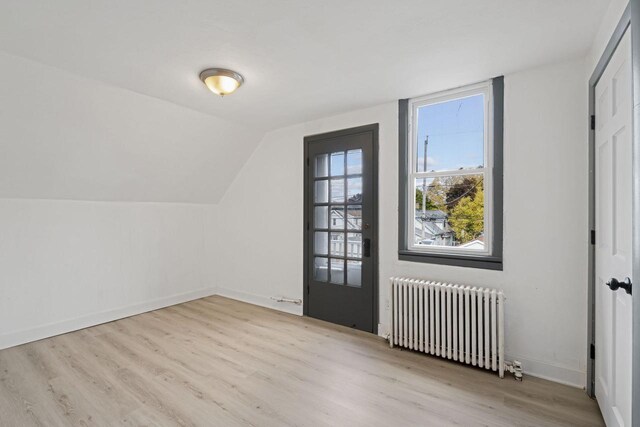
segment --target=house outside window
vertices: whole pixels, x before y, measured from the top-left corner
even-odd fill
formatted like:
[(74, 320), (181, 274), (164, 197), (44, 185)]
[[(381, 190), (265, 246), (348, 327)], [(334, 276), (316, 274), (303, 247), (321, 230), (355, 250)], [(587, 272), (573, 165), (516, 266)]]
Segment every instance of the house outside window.
[(399, 258), (405, 260), (494, 269), (502, 269), (502, 167), (503, 79), (499, 77), (485, 82), (431, 95), (400, 101), (400, 229)]

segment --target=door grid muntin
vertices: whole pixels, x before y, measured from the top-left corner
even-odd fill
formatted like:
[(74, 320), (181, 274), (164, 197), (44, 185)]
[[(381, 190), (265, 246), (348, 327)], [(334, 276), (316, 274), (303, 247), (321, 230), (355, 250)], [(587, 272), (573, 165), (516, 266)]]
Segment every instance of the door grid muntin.
[(368, 227), (362, 223), (363, 187), (363, 149), (351, 149), (319, 154), (314, 157), (313, 192), (313, 255), (314, 259), (313, 270), (313, 279), (318, 282), (355, 287), (362, 287), (363, 229)]

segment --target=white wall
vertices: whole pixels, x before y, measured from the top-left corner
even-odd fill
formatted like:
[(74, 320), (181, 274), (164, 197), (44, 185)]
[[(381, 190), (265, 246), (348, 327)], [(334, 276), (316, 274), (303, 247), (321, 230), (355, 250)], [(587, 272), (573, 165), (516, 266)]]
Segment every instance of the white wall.
[(94, 202), (1, 199), (0, 204), (0, 343), (0, 349), (30, 341), (215, 293), (211, 272), (205, 268), (215, 257), (215, 240), (210, 231), (217, 217), (217, 205)]
[(275, 295), (302, 298), (303, 268), (303, 136), (371, 123), (380, 123), (379, 207), (380, 221), (380, 321), (385, 328), (390, 318), (385, 304), (388, 299), (388, 279), (394, 274), (503, 288), (507, 296), (506, 315), (506, 348), (508, 357), (521, 359), (528, 373), (579, 386), (586, 384), (587, 185), (587, 94), (583, 60), (575, 60), (505, 76), (505, 115), (504, 272), (404, 262), (397, 259), (398, 183), (398, 149), (397, 106), (395, 102), (273, 131), (267, 134), (227, 191), (220, 204), (220, 237), (224, 243), (219, 270), (220, 293), (300, 314), (302, 307), (272, 302), (268, 298)]
[(0, 348), (6, 347), (170, 304), (215, 293), (215, 242), (216, 205), (155, 202), (217, 202), (240, 166), (259, 140), (258, 133), (245, 127), (163, 101), (107, 85), (25, 59), (0, 53), (0, 250)]

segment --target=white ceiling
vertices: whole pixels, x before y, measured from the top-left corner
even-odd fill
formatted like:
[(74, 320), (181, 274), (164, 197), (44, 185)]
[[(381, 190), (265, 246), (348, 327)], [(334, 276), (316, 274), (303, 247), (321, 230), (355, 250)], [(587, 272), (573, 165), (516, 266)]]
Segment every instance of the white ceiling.
[[(242, 124), (261, 130), (265, 130), (478, 80), (585, 53), (609, 1), (601, 0), (338, 0), (309, 1), (291, 0), (113, 0), (105, 1), (69, 0), (3, 0), (0, 5), (0, 50)], [(202, 69), (213, 66), (233, 68), (245, 75), (246, 85), (233, 96), (221, 99), (207, 92), (197, 77)]]
[[(609, 0), (225, 0), (0, 0), (0, 197), (94, 200), (217, 203), (267, 130), (460, 85), (586, 53)], [(223, 99), (209, 93), (197, 77), (207, 67), (229, 67), (244, 74), (247, 83), (237, 93)]]

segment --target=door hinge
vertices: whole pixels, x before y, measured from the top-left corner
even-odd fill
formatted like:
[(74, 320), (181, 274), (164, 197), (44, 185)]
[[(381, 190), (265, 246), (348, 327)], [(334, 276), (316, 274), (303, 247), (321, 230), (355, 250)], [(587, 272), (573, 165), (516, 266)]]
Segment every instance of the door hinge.
[(310, 224), (311, 223), (307, 222), (306, 227), (307, 230), (311, 229), (310, 228)]
[(306, 161), (307, 166), (310, 166), (310, 158), (307, 158)]
[(596, 129), (595, 124), (595, 119), (596, 121), (595, 115), (591, 115), (590, 120), (590, 126), (591, 130), (595, 130)]
[(595, 346), (594, 344), (590, 344), (590, 359), (595, 359)]
[(595, 245), (595, 238), (596, 240), (595, 230), (591, 230), (590, 236), (590, 240), (592, 245)]

